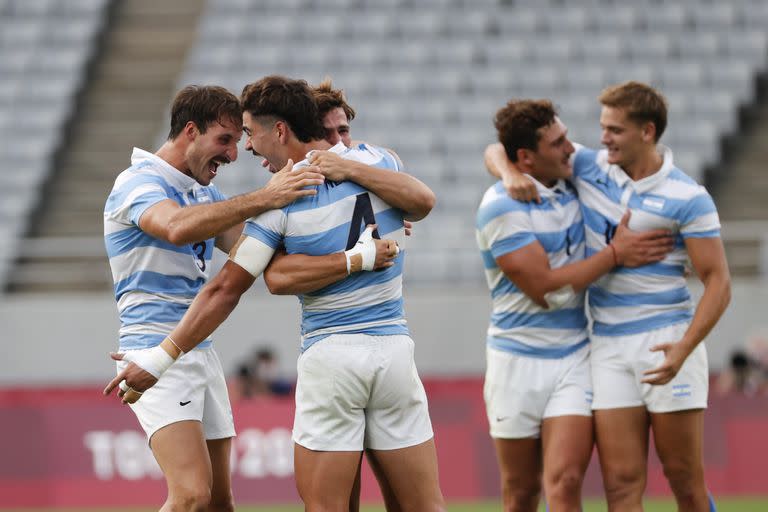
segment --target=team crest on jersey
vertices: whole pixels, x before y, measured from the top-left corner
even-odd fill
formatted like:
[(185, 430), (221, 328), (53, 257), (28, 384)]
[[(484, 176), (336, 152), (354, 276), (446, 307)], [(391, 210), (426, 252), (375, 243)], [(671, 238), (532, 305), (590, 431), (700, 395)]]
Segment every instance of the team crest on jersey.
[(644, 207), (650, 209), (659, 211), (663, 210), (665, 203), (664, 199), (654, 198), (645, 198), (642, 203)]

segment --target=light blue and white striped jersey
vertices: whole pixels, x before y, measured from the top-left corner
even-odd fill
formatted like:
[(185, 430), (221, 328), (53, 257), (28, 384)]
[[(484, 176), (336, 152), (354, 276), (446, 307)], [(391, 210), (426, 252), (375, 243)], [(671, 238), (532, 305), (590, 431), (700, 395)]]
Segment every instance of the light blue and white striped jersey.
[(492, 295), (493, 311), (487, 335), (487, 345), (496, 349), (536, 358), (561, 358), (588, 344), (587, 322), (584, 305), (584, 293), (577, 293), (559, 309), (545, 309), (537, 304), (510, 281), (497, 264), (496, 259), (538, 241), (546, 252), (552, 269), (583, 260), (585, 251), (584, 227), (576, 190), (563, 180), (550, 189), (533, 179), (542, 199), (542, 204), (518, 201), (509, 197), (500, 181), (488, 189), (483, 198), (477, 214), (476, 237), (483, 259), (486, 277)]
[[(206, 282), (213, 252), (214, 238), (180, 246), (150, 236), (139, 228), (139, 219), (148, 208), (161, 201), (170, 199), (182, 206), (219, 201), (226, 198), (212, 185), (204, 187), (154, 154), (134, 148), (131, 160), (132, 165), (118, 176), (106, 203), (104, 213), (104, 229), (105, 243), (114, 282), (114, 288), (121, 324), (119, 336), (121, 350), (145, 348), (158, 345), (181, 319), (196, 295)], [(205, 347), (212, 343), (209, 338), (198, 346)]]
[[(373, 193), (351, 181), (337, 182), (326, 180), (324, 184), (317, 186), (317, 195), (302, 198), (281, 209), (270, 211), (247, 221), (243, 234), (258, 240), (274, 249), (284, 246), (288, 254), (324, 255), (346, 250), (354, 245), (367, 224), (377, 223), (380, 237), (397, 240), (402, 248), (404, 235), (403, 212), (387, 204)], [(402, 289), (402, 273), (405, 253), (401, 252), (393, 266), (381, 271), (355, 273), (342, 280), (317, 291), (299, 297), (302, 307), (302, 351), (331, 334), (344, 333), (364, 333), (372, 335), (408, 334), (403, 306)], [(361, 162), (372, 166), (399, 171), (398, 164), (391, 154), (363, 144), (348, 149), (341, 143), (330, 149), (344, 158)], [(295, 164), (299, 168), (308, 165), (307, 160)]]
[(688, 258), (684, 243), (685, 238), (720, 237), (720, 223), (714, 202), (706, 190), (674, 165), (672, 151), (660, 145), (659, 150), (663, 157), (663, 165), (657, 173), (635, 182), (619, 166), (607, 164), (607, 150), (596, 151), (579, 145), (573, 159), (574, 183), (579, 193), (584, 219), (588, 257), (608, 245), (626, 209), (631, 210), (630, 228), (638, 231), (665, 229), (672, 231), (676, 238), (674, 250), (661, 262), (636, 268), (618, 267), (597, 281), (589, 288), (588, 299), (594, 334), (602, 336), (619, 336), (641, 333), (692, 319), (692, 303), (684, 275), (684, 267)]

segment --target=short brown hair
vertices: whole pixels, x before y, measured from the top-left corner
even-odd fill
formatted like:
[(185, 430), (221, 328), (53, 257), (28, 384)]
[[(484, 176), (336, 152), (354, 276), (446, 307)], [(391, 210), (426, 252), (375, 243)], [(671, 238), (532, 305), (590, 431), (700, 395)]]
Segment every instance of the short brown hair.
[(298, 139), (305, 143), (315, 140), (324, 139), (325, 131), (321, 121), (316, 100), (311, 89), (305, 80), (295, 80), (283, 76), (271, 75), (245, 86), (241, 95), (241, 103), (243, 110), (248, 112), (255, 117), (266, 117), (281, 120), (287, 123)]
[(661, 93), (649, 85), (634, 81), (629, 81), (624, 83), (608, 87), (603, 90), (598, 98), (601, 104), (608, 107), (621, 109), (626, 111), (628, 119), (640, 124), (650, 122), (656, 126), (655, 141), (659, 141), (667, 125), (667, 101)]
[(331, 78), (326, 78), (318, 85), (313, 88), (321, 119), (329, 112), (337, 108), (342, 108), (346, 116), (348, 121), (352, 121), (355, 116), (355, 110), (348, 104), (344, 95), (343, 90), (339, 89), (333, 89)]
[(225, 88), (217, 86), (209, 86), (189, 85), (178, 92), (173, 102), (171, 110), (171, 125), (168, 137), (169, 140), (175, 139), (182, 131), (189, 121), (194, 122), (201, 134), (205, 132), (212, 122), (220, 122), (224, 119), (232, 120), (238, 127), (242, 125), (242, 112), (238, 98)]
[(513, 162), (517, 162), (517, 149), (528, 149), (536, 151), (541, 136), (539, 129), (550, 125), (555, 121), (556, 111), (551, 101), (542, 99), (540, 100), (511, 100), (495, 114), (494, 123), (497, 130), (499, 140), (504, 147), (508, 157)]

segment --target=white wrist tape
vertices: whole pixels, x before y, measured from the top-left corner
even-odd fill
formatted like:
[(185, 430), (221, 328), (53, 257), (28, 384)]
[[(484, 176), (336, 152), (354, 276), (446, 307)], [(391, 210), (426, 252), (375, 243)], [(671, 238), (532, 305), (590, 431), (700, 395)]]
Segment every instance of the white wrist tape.
[(368, 226), (360, 236), (354, 247), (346, 251), (345, 251), (347, 270), (347, 274), (351, 274), (351, 257), (355, 255), (360, 254), (362, 258), (362, 270), (369, 271), (373, 270), (374, 268), (376, 257), (376, 248), (373, 237), (373, 229)]
[(125, 353), (123, 357), (124, 361), (132, 362), (158, 379), (175, 361), (160, 345), (148, 349), (139, 351), (130, 351)]

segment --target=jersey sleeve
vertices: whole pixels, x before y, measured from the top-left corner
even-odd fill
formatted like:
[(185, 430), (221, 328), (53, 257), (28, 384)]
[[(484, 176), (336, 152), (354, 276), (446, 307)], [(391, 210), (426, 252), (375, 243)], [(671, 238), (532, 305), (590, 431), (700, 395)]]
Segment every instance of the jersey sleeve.
[(168, 190), (160, 178), (152, 175), (139, 175), (126, 183), (124, 189), (130, 191), (125, 196), (122, 204), (123, 216), (131, 223), (138, 226), (141, 216), (152, 206), (166, 199), (170, 199), (170, 195)]
[(500, 198), (481, 209), (478, 213), (478, 228), (487, 248), (490, 252), (494, 259), (515, 251), (537, 241), (533, 228), (527, 205), (508, 198)]
[(282, 245), (286, 232), (287, 214), (283, 209), (277, 210), (270, 210), (246, 221), (242, 235), (256, 239), (275, 250)]
[(575, 150), (570, 159), (574, 177), (582, 177), (585, 170), (589, 168), (588, 164), (595, 159), (595, 151), (579, 143), (573, 143)]
[(680, 233), (683, 238), (712, 238), (720, 236), (720, 223), (718, 214), (713, 200), (704, 187), (700, 187), (700, 193), (689, 199), (681, 211), (680, 222)]

